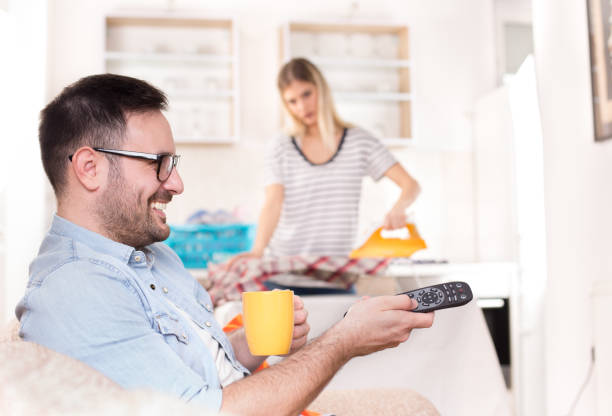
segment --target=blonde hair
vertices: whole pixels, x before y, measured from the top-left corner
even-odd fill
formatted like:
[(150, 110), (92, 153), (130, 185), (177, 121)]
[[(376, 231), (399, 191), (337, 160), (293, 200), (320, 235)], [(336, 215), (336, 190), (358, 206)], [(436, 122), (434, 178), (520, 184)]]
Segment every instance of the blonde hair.
[(324, 145), (332, 151), (336, 150), (336, 146), (335, 131), (350, 127), (351, 125), (342, 120), (337, 114), (328, 84), (319, 69), (312, 63), (304, 58), (293, 58), (282, 67), (278, 75), (277, 84), (285, 112), (288, 117), (292, 122), (288, 130), (289, 134), (295, 136), (304, 136), (307, 127), (297, 118), (292, 114), (282, 96), (285, 89), (295, 80), (311, 83), (317, 88), (318, 95), (317, 110), (317, 125)]

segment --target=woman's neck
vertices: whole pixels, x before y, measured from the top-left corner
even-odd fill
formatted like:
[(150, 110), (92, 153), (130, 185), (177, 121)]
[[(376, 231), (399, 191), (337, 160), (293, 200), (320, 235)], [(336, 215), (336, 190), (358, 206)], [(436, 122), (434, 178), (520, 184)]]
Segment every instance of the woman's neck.
[(304, 136), (310, 138), (321, 138), (319, 128), (317, 123), (314, 124), (310, 126), (306, 126)]
[(306, 159), (315, 164), (321, 164), (330, 160), (337, 151), (342, 135), (343, 130), (336, 130), (334, 136), (335, 142), (332, 148), (328, 147), (323, 141), (320, 135), (314, 136), (311, 132), (307, 130), (304, 136), (298, 141), (298, 145)]

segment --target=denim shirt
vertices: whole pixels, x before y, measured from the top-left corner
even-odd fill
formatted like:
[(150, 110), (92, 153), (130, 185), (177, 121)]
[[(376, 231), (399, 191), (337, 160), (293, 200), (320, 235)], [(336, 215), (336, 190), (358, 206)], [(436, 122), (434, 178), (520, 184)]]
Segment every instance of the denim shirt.
[(30, 265), (30, 276), (26, 292), (16, 308), (21, 337), (82, 361), (126, 388), (147, 388), (180, 397), (187, 401), (198, 402), (215, 411), (221, 407), (222, 392), (213, 357), (193, 327), (181, 317), (166, 299), (178, 306), (217, 341), (234, 367), (245, 374), (250, 373), (236, 360), (231, 344), (214, 318), (211, 297), (183, 266), (176, 254), (164, 244), (156, 243), (146, 247), (143, 251), (115, 242), (55, 215), (49, 232), (43, 241), (37, 256)]

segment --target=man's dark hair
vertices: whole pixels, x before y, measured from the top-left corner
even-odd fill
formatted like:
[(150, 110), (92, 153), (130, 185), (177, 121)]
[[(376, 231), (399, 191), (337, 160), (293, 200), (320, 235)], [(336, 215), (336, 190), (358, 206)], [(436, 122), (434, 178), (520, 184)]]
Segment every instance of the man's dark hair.
[(130, 113), (140, 113), (157, 110), (165, 110), (167, 106), (167, 98), (163, 92), (144, 81), (130, 77), (113, 74), (102, 74), (85, 77), (66, 88), (42, 110), (39, 128), (39, 139), (43, 166), (57, 197), (61, 194), (66, 183), (66, 166), (69, 162), (69, 156), (82, 146), (109, 148), (119, 148), (125, 137), (127, 117)]

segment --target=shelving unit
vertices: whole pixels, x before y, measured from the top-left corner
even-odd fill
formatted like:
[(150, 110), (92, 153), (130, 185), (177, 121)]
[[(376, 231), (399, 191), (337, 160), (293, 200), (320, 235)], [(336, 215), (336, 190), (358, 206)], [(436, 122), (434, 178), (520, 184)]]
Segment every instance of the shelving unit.
[(202, 16), (170, 14), (161, 15), (142, 13), (114, 13), (105, 17), (104, 27), (105, 31), (104, 64), (106, 71), (141, 78), (160, 88), (167, 94), (169, 101), (168, 117), (177, 143), (235, 143), (239, 136), (239, 112), (238, 39), (236, 26), (234, 18), (213, 18)]
[(413, 144), (411, 114), (413, 102), (410, 81), (409, 31), (407, 26), (358, 23), (331, 23), (295, 21), (286, 23), (282, 28), (280, 36), (281, 48), (281, 62), (285, 63), (295, 57), (304, 57), (310, 60), (321, 69), (330, 85), (340, 116), (348, 121), (356, 122), (390, 145), (402, 145)]

